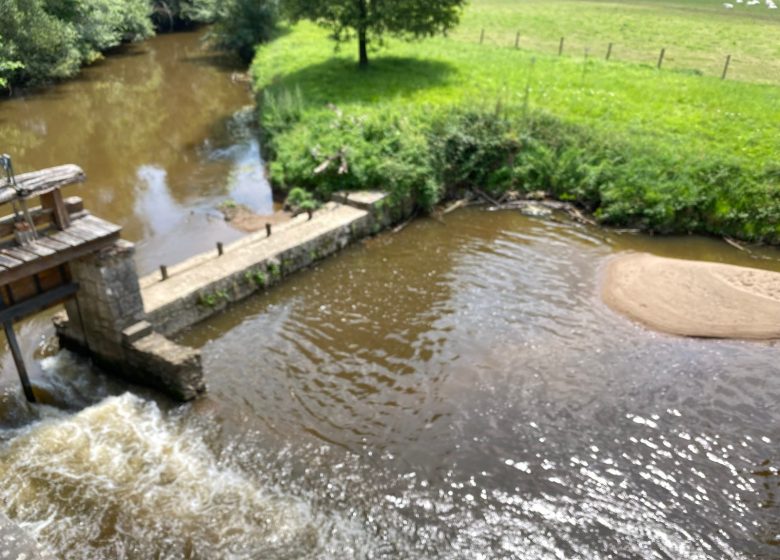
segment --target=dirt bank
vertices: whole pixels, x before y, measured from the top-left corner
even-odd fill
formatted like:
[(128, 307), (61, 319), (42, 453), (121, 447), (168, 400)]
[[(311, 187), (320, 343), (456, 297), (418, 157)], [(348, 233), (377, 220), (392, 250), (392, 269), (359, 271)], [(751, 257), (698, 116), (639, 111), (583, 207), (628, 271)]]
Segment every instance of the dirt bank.
[(624, 254), (613, 258), (606, 267), (602, 289), (602, 298), (611, 308), (662, 332), (685, 336), (752, 339), (780, 339), (780, 273), (722, 264), (663, 258), (647, 254)]

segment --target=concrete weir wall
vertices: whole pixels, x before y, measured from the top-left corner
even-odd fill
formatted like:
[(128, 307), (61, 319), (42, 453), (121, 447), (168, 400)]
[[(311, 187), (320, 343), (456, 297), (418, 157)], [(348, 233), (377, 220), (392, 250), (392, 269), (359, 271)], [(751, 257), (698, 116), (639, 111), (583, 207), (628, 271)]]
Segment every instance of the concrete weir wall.
[(379, 232), (411, 214), (411, 203), (392, 204), (388, 194), (375, 192), (354, 192), (335, 195), (332, 201), (309, 216), (304, 214), (273, 228), (270, 236), (264, 231), (247, 236), (225, 247), (222, 256), (216, 252), (199, 255), (168, 268), (168, 277), (164, 280), (159, 272), (138, 280), (132, 260), (132, 245), (123, 241), (101, 255), (91, 257), (74, 267), (73, 274), (81, 287), (77, 299), (67, 305), (67, 318), (56, 322), (58, 333), (64, 346), (88, 352), (99, 362), (136, 382), (157, 387), (179, 400), (191, 400), (206, 390), (199, 351), (173, 343), (169, 338), (241, 300), (278, 282), (284, 277), (336, 252), (355, 241)]

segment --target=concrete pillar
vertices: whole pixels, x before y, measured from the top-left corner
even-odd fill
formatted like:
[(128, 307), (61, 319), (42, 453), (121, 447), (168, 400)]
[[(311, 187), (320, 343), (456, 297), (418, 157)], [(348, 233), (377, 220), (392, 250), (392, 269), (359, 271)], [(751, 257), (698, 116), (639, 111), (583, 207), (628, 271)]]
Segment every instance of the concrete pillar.
[(134, 245), (120, 239), (112, 246), (69, 263), (72, 280), (80, 285), (76, 298), (65, 303), (67, 318), (55, 317), (55, 326), (62, 346), (90, 355), (98, 365), (110, 373), (116, 373), (133, 382), (157, 388), (180, 400), (194, 399), (205, 391), (200, 352), (177, 344), (154, 332), (146, 317), (134, 259)]
[(145, 316), (134, 258), (135, 249), (133, 244), (120, 239), (112, 246), (70, 263), (70, 270), (73, 281), (79, 284), (79, 290), (75, 299), (66, 303), (69, 325), (68, 336), (96, 356), (107, 361), (124, 360), (122, 333), (125, 329), (143, 320)]

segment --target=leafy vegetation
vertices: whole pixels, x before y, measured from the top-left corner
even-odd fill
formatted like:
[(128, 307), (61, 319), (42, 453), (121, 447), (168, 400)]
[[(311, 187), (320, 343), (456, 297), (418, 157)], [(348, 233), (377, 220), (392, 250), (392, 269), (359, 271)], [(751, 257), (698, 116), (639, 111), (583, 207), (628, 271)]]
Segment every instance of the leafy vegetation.
[[(371, 66), (359, 72), (354, 57), (328, 48), (328, 32), (302, 21), (283, 36), (259, 49), (252, 68), (273, 184), (285, 192), (299, 186), (323, 199), (336, 189), (381, 188), (400, 196), (413, 195), (420, 206), (429, 208), (443, 198), (477, 187), (498, 197), (505, 191), (544, 191), (592, 210), (603, 223), (662, 232), (706, 232), (780, 243), (780, 169), (775, 162), (780, 109), (775, 86), (730, 81), (691, 72), (659, 71), (652, 66), (535, 52), (504, 45), (478, 44), (484, 18), (494, 10), (505, 15), (494, 18), (491, 32), (514, 37), (517, 20), (506, 15), (522, 5), (504, 0), (475, 0), (454, 36), (412, 44), (389, 40)], [(706, 33), (713, 21), (693, 11), (686, 12), (692, 37)], [(758, 31), (777, 23), (759, 18), (749, 20)], [(593, 5), (578, 1), (588, 11)], [(558, 3), (548, 13), (557, 14)]]
[(201, 22), (217, 22), (209, 37), (216, 48), (236, 51), (248, 61), (253, 56), (255, 44), (268, 40), (275, 26), (277, 15), (277, 0), (0, 0), (0, 88), (16, 85), (35, 84), (74, 76), (82, 66), (98, 60), (103, 52), (125, 42), (141, 40), (152, 35), (156, 29), (171, 30)]
[(385, 34), (418, 38), (444, 33), (458, 23), (465, 0), (397, 0), (381, 2), (365, 0), (286, 0), (285, 4), (289, 16), (295, 21), (306, 19), (313, 21), (329, 29), (333, 38), (339, 42), (349, 40), (356, 35), (358, 42), (359, 63), (362, 67), (368, 64), (368, 47), (370, 41), (380, 42)]

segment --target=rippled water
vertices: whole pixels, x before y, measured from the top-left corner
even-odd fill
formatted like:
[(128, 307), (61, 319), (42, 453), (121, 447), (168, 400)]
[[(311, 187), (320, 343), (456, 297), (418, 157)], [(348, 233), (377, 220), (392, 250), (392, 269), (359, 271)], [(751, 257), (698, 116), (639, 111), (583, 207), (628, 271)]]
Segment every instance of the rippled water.
[[(70, 353), (51, 354), (38, 322), (20, 327), (26, 347), (37, 347), (32, 380), (48, 405), (24, 406), (7, 356), (3, 358), (0, 428), (0, 508), (61, 559), (226, 558), (286, 558), (763, 559), (780, 557), (780, 456), (780, 376), (777, 344), (685, 339), (654, 333), (611, 312), (598, 298), (599, 275), (606, 258), (628, 249), (780, 270), (777, 251), (767, 250), (750, 255), (713, 240), (698, 238), (648, 238), (523, 217), (519, 213), (466, 210), (446, 216), (446, 223), (420, 219), (401, 232), (369, 240), (185, 334), (182, 342), (203, 347), (210, 393), (198, 402), (180, 407), (151, 392), (110, 380)], [(218, 196), (206, 187), (210, 161), (234, 162), (240, 153), (254, 160), (255, 144), (239, 142), (198, 153), (189, 191), (181, 174), (187, 162), (164, 167), (140, 156), (129, 169), (133, 213), (122, 222), (141, 246), (142, 263), (168, 254), (145, 252), (146, 242), (175, 245), (170, 216), (192, 216)], [(209, 134), (192, 133), (192, 146), (209, 146)]]
[[(774, 558), (780, 555), (780, 517), (775, 497), (780, 481), (777, 447), (780, 389), (776, 344), (686, 339), (653, 333), (611, 312), (598, 299), (599, 272), (606, 258), (620, 250), (650, 250), (660, 254), (696, 253), (720, 260), (779, 268), (777, 260), (755, 259), (713, 241), (696, 238), (662, 240), (603, 232), (506, 213), (466, 211), (448, 217), (446, 226), (430, 219), (416, 222), (400, 233), (370, 240), (185, 335), (184, 342), (203, 346), (210, 392), (206, 399), (180, 408), (145, 395), (113, 397), (73, 415), (44, 408), (40, 422), (5, 433), (0, 459), (3, 501), (8, 512), (64, 558), (646, 558)], [(61, 369), (91, 376), (73, 356), (60, 354)], [(119, 392), (122, 386), (104, 386), (95, 394)]]

